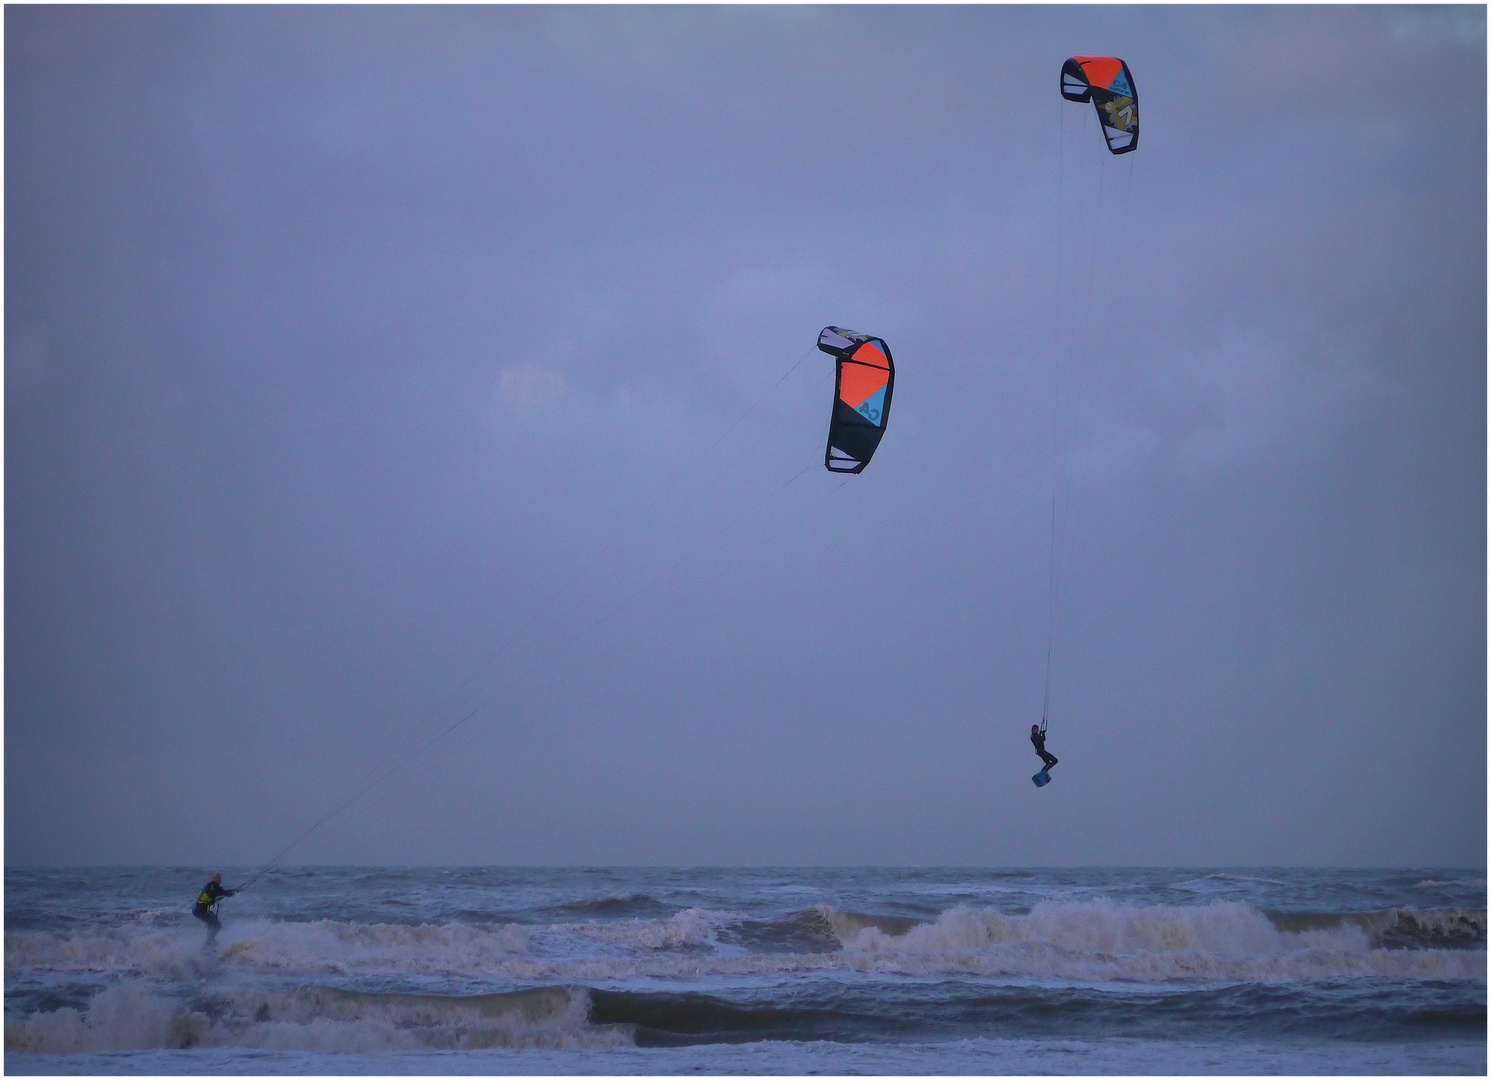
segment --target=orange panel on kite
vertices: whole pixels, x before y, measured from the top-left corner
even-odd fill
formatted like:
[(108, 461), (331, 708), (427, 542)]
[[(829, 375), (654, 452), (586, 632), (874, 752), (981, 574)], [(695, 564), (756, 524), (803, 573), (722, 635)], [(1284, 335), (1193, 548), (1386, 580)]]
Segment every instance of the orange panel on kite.
[(1078, 56), (1074, 58), (1082, 67), (1084, 73), (1092, 85), (1105, 89), (1111, 86), (1115, 78), (1123, 69), (1123, 61), (1114, 57), (1090, 57)]
[[(866, 343), (855, 352), (852, 360), (844, 364), (840, 378), (839, 397), (849, 406), (856, 409), (873, 395), (887, 385), (890, 376), (889, 367), (883, 353), (873, 345)], [(864, 366), (871, 363), (876, 366)]]

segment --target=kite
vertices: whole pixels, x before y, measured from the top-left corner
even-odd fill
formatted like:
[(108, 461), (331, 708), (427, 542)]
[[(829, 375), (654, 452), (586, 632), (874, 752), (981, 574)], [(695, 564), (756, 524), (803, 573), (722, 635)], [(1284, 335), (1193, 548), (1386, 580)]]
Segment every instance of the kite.
[(860, 473), (868, 464), (883, 436), (890, 408), (894, 383), (894, 367), (889, 348), (882, 339), (829, 325), (820, 334), (818, 348), (836, 358), (835, 396), (825, 455), (825, 467), (832, 472)]
[(1061, 93), (1068, 101), (1083, 102), (1091, 100), (1096, 110), (1110, 152), (1116, 155), (1131, 152), (1137, 148), (1139, 132), (1137, 97), (1132, 76), (1126, 63), (1119, 58), (1075, 56), (1065, 61), (1061, 73)]

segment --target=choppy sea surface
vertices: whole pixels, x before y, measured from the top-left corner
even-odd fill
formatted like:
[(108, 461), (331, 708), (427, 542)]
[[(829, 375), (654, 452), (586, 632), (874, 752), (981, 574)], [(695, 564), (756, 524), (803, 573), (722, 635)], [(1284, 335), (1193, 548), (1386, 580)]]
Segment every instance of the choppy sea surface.
[(211, 951), (189, 907), (213, 869), (232, 887), (251, 871), (206, 868), (7, 869), (5, 880), (5, 1068), (8, 1073), (551, 1074), (802, 1073), (1485, 1074), (1487, 1067), (1485, 870), (909, 869), (721, 869), (295, 868), (272, 871), (221, 907), (224, 929)]

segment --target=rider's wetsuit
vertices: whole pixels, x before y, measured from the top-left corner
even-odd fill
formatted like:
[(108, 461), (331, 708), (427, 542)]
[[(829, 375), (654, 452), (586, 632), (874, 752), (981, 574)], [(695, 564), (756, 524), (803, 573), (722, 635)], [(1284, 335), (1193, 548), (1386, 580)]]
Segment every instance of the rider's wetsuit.
[(235, 895), (236, 890), (227, 890), (215, 881), (209, 881), (199, 893), (192, 914), (208, 926), (208, 945), (212, 944), (222, 927), (215, 910), (217, 904), (220, 899)]
[(1045, 749), (1045, 733), (1040, 731), (1032, 731), (1030, 738), (1037, 753), (1043, 761), (1046, 771), (1058, 763), (1058, 759)]

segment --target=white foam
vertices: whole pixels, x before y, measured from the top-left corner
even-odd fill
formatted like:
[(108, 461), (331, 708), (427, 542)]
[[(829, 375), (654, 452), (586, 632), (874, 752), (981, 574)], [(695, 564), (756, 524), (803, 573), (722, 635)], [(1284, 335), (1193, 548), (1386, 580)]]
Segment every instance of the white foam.
[(67, 932), (23, 932), (5, 935), (6, 967), (93, 973), (133, 972), (163, 977), (190, 978), (215, 970), (222, 961), (275, 969), (309, 969), (334, 973), (375, 970), (446, 971), (456, 961), (489, 968), (527, 950), (527, 934), (514, 924), (486, 927), (457, 923), (417, 925), (356, 924), (332, 920), (298, 923), (248, 919), (232, 923), (218, 939), (218, 953), (203, 952), (203, 934), (197, 927), (164, 929), (127, 927)]
[(718, 945), (718, 931), (726, 926), (741, 921), (743, 915), (694, 907), (676, 913), (666, 920), (635, 919), (628, 921), (578, 924), (564, 928), (571, 932), (629, 947), (653, 950), (678, 947)]
[(38, 1053), (74, 1053), (110, 1050), (139, 1050), (195, 1046), (209, 1023), (205, 1015), (181, 1009), (136, 984), (128, 983), (106, 988), (95, 996), (84, 1013), (71, 1008), (33, 1014), (16, 1023), (7, 1020), (5, 1030), (5, 1050)]
[(1380, 948), (1375, 944), (1385, 928), (1459, 937), (1486, 927), (1485, 912), (1408, 910), (1296, 929), (1280, 929), (1255, 907), (1239, 902), (1147, 907), (1098, 899), (1040, 903), (1025, 915), (960, 904), (933, 921), (902, 931), (900, 921), (821, 908), (820, 912), (844, 948), (840, 952), (756, 953), (722, 941), (721, 935), (739, 916), (697, 907), (663, 919), (573, 923), (544, 927), (450, 923), (413, 926), (322, 921), (303, 923), (237, 920), (219, 937), (220, 956), (203, 954), (199, 928), (124, 928), (7, 934), (6, 971), (66, 978), (83, 974), (107, 981), (141, 978), (184, 983), (229, 974), (246, 979), (315, 982), (370, 976), (451, 988), (470, 986), (473, 978), (491, 985), (565, 984), (839, 970), (926, 974), (969, 973), (1084, 981), (1117, 979), (1155, 981), (1203, 978), (1238, 980), (1316, 979), (1368, 975), (1423, 979), (1479, 979), (1486, 978), (1486, 949)]
[(1413, 939), (1424, 945), (1442, 945), (1457, 942), (1469, 943), (1476, 942), (1484, 943), (1487, 935), (1487, 910), (1401, 908), (1380, 916), (1374, 916), (1372, 922), (1374, 930), (1382, 936), (1381, 940), (1400, 944)]
[(68, 1008), (33, 1015), (5, 1026), (7, 1052), (69, 1054), (107, 1051), (231, 1047), (286, 1051), (371, 1053), (392, 1050), (447, 1049), (469, 1050), (502, 1047), (580, 1048), (631, 1045), (628, 1030), (590, 1025), (588, 995), (584, 990), (553, 988), (469, 998), (361, 994), (314, 987), (289, 993), (242, 993), (219, 1003), (213, 1016), (172, 1001), (134, 982), (110, 987), (96, 996), (85, 1011)]
[(1236, 901), (1187, 906), (1145, 906), (1094, 901), (1039, 904), (1024, 916), (960, 905), (903, 935), (892, 935), (870, 925), (841, 938), (850, 966), (860, 970), (1049, 977), (1082, 981), (1206, 979), (1265, 981), (1369, 975), (1419, 979), (1486, 979), (1486, 951), (1374, 948), (1364, 927), (1354, 924), (1292, 932), (1277, 930), (1258, 909)]
[[(280, 973), (308, 977), (385, 975), (555, 982), (626, 979), (635, 976), (668, 978), (719, 968), (721, 962), (745, 951), (719, 942), (720, 930), (741, 918), (733, 913), (692, 908), (663, 919), (567, 923), (550, 926), (442, 924), (362, 924), (332, 920), (299, 923), (237, 919), (220, 935), (216, 954), (202, 951), (203, 932), (197, 927), (84, 929), (67, 932), (17, 932), (6, 936), (7, 970), (189, 981), (223, 971)], [(777, 970), (776, 960), (764, 957), (765, 970)]]

